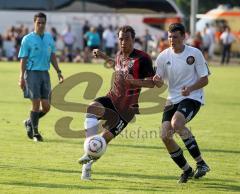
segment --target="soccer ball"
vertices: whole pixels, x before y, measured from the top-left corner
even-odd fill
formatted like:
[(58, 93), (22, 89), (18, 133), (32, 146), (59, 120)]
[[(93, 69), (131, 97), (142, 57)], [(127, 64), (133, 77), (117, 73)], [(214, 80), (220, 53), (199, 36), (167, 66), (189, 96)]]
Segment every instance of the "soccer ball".
[(98, 135), (94, 135), (94, 136), (89, 137), (85, 140), (84, 145), (84, 149), (85, 153), (91, 156), (99, 158), (100, 157), (105, 153), (107, 145), (106, 146), (106, 142), (105, 140), (102, 136)]

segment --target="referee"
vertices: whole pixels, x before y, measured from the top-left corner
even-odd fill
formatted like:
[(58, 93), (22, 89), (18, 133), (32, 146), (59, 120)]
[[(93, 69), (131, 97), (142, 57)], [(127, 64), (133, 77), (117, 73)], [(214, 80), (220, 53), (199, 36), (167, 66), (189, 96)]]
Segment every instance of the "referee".
[(47, 18), (45, 14), (39, 11), (34, 17), (34, 31), (28, 34), (23, 38), (20, 49), (18, 57), (20, 58), (20, 70), (19, 85), (23, 91), (25, 98), (29, 98), (32, 103), (32, 107), (29, 118), (24, 122), (27, 132), (28, 137), (36, 141), (43, 141), (42, 137), (38, 130), (39, 119), (45, 115), (50, 110), (49, 95), (51, 91), (51, 86), (50, 79), (48, 71), (50, 67), (51, 62), (57, 73), (60, 83), (63, 82), (63, 77), (59, 68), (55, 53), (55, 48), (54, 41), (51, 35), (45, 32), (45, 27)]

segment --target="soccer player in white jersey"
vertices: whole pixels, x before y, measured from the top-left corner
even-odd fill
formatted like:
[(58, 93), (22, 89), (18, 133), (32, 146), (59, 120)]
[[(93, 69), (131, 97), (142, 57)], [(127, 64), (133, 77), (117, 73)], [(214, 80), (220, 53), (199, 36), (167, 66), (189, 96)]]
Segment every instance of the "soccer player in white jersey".
[[(168, 85), (168, 102), (163, 113), (162, 124), (162, 132), (161, 137), (172, 159), (183, 171), (178, 182), (181, 183), (185, 183), (194, 176), (194, 178), (199, 178), (205, 175), (210, 169), (202, 157), (197, 143), (191, 131), (186, 127), (186, 123), (188, 122), (196, 115), (200, 108), (204, 103), (204, 98), (203, 87), (208, 84), (208, 77), (210, 73), (206, 62), (200, 50), (184, 44), (185, 34), (185, 29), (183, 25), (179, 23), (174, 23), (169, 26), (168, 37), (170, 47), (159, 54), (156, 60), (157, 69), (156, 74), (153, 79), (157, 87), (161, 87), (164, 82)], [(195, 160), (197, 164), (195, 173), (192, 168), (188, 163), (183, 155), (183, 151), (182, 150), (173, 138), (173, 133), (177, 133), (181, 138), (190, 154)]]

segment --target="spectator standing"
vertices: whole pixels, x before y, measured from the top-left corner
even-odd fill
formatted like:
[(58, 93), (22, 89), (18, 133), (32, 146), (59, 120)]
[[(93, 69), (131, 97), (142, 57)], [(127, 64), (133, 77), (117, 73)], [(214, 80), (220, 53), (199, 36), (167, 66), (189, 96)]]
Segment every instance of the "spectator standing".
[(67, 55), (69, 63), (70, 62), (72, 62), (73, 58), (72, 54), (73, 52), (73, 48), (75, 40), (75, 37), (72, 31), (71, 32), (71, 27), (70, 25), (66, 28), (68, 29), (64, 32), (63, 33), (62, 35), (65, 48), (67, 51)]
[(84, 36), (84, 37), (87, 41), (87, 45), (89, 48), (91, 50), (99, 48), (101, 42), (100, 37), (100, 36), (97, 31), (95, 27), (91, 27), (90, 31), (87, 32)]
[(145, 33), (143, 37), (143, 48), (145, 52), (148, 52), (148, 45), (149, 41), (152, 41), (153, 40), (151, 35), (150, 34), (148, 28), (147, 30), (146, 28)]
[(235, 36), (232, 34), (229, 26), (226, 26), (224, 31), (222, 34), (221, 33), (220, 40), (222, 44), (222, 53), (221, 64), (224, 64), (226, 62), (228, 64), (230, 60), (231, 54), (231, 46), (232, 44), (235, 40)]
[(115, 45), (117, 41), (116, 39), (116, 35), (114, 31), (112, 26), (110, 25), (105, 31), (104, 29), (103, 36), (104, 47), (107, 55), (111, 57), (114, 51)]

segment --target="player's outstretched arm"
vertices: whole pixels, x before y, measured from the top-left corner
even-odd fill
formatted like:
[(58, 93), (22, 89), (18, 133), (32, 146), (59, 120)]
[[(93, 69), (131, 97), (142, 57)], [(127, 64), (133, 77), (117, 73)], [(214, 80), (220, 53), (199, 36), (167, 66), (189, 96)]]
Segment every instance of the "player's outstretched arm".
[(96, 58), (100, 58), (105, 60), (105, 63), (108, 68), (110, 68), (114, 67), (115, 63), (114, 59), (111, 58), (104, 53), (98, 49), (93, 49), (93, 56)]
[(126, 77), (127, 82), (128, 82), (132, 85), (136, 86), (141, 87), (153, 88), (155, 84), (154, 83), (151, 77), (143, 79), (134, 79), (132, 75), (130, 74), (129, 73)]

